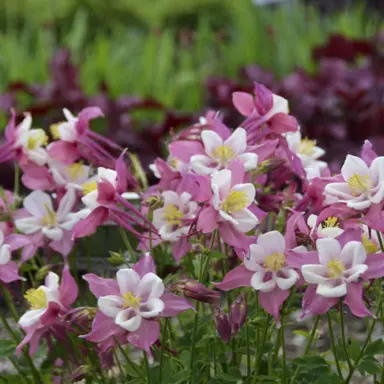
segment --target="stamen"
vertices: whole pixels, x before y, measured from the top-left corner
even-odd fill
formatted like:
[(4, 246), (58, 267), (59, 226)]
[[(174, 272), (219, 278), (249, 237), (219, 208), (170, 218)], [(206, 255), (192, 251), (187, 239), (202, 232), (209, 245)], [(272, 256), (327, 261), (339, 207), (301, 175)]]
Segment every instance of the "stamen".
[(366, 234), (363, 234), (362, 237), (362, 243), (365, 249), (368, 254), (372, 254), (377, 253), (378, 249), (378, 247), (371, 239), (370, 240)]
[(57, 140), (61, 139), (61, 135), (59, 129), (60, 125), (64, 122), (57, 122), (59, 123), (55, 123), (50, 126), (50, 130), (53, 138), (56, 140)]
[(183, 214), (174, 204), (170, 204), (164, 208), (163, 219), (168, 223), (172, 225), (181, 225), (182, 221), (180, 220), (183, 218)]
[(314, 153), (314, 149), (316, 145), (316, 140), (311, 140), (307, 138), (305, 138), (301, 140), (298, 147), (298, 153), (304, 155), (308, 156), (312, 156)]
[(348, 181), (348, 185), (352, 192), (352, 196), (357, 196), (361, 194), (369, 192), (369, 191), (372, 187), (372, 182), (369, 176), (370, 175), (360, 175), (356, 173), (350, 177)]
[(56, 224), (56, 213), (52, 210), (49, 208), (47, 204), (44, 204), (44, 205), (46, 209), (47, 213), (42, 219), (42, 224), (45, 226), (55, 226)]
[(75, 163), (67, 167), (66, 167), (68, 174), (71, 178), (72, 180), (76, 179), (83, 170), (83, 165), (80, 161), (79, 163)]
[(338, 218), (334, 216), (330, 216), (321, 223), (322, 228), (338, 228), (339, 226), (339, 222)]
[(236, 157), (236, 153), (233, 151), (231, 147), (223, 145), (216, 147), (212, 152), (212, 157), (217, 160), (220, 164), (221, 165), (225, 165), (227, 164)]
[(327, 267), (328, 274), (329, 278), (334, 279), (340, 278), (343, 274), (345, 270), (345, 267), (343, 263), (335, 260), (333, 261), (328, 262)]
[(40, 288), (36, 289), (30, 289), (25, 292), (24, 297), (28, 302), (32, 310), (47, 308), (47, 304), (48, 306), (46, 295), (43, 289)]
[(87, 182), (83, 184), (82, 185), (82, 191), (84, 195), (86, 195), (92, 192), (97, 189), (97, 182), (95, 181), (91, 181), (93, 182)]
[(134, 296), (131, 292), (128, 292), (122, 295), (124, 299), (123, 308), (128, 308), (130, 307), (136, 309), (140, 307), (140, 304), (142, 299), (143, 298)]
[(227, 197), (224, 202), (222, 206), (223, 210), (228, 213), (238, 212), (246, 207), (248, 203), (248, 197), (245, 191), (232, 191)]
[(32, 150), (37, 148), (48, 144), (49, 139), (43, 129), (35, 129), (30, 131), (30, 133), (27, 144), (27, 149)]
[(264, 268), (274, 272), (278, 272), (280, 269), (284, 267), (285, 263), (285, 258), (284, 254), (278, 253), (273, 253), (265, 258), (264, 263)]

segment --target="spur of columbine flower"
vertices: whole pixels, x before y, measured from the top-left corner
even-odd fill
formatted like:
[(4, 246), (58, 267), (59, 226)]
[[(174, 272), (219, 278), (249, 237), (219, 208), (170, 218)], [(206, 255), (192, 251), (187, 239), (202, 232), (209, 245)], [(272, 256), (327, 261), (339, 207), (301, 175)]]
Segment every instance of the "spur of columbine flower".
[(59, 285), (59, 276), (53, 272), (49, 272), (45, 279), (45, 284), (40, 286), (36, 289), (29, 289), (24, 296), (30, 307), (20, 318), (18, 324), (23, 328), (26, 333), (25, 337), (17, 347), (17, 351), (19, 354), (24, 345), (29, 344), (30, 346), (29, 352), (32, 356), (36, 351), (40, 344), (40, 340), (44, 335), (48, 335), (52, 329), (55, 329), (55, 336), (65, 329), (67, 325), (61, 322), (61, 315), (65, 316), (76, 299), (78, 294), (78, 288), (76, 283), (69, 271), (68, 267), (64, 267), (61, 278), (61, 282)]
[(9, 244), (6, 244), (4, 234), (1, 230), (0, 233), (0, 280), (4, 283), (9, 283), (18, 280), (23, 280), (22, 276), (19, 276), (17, 264), (11, 261), (11, 248)]
[(110, 150), (121, 150), (121, 148), (114, 142), (92, 131), (89, 127), (89, 121), (96, 118), (104, 116), (99, 107), (87, 107), (82, 110), (76, 118), (67, 108), (63, 110), (66, 121), (55, 124), (51, 126), (51, 130), (53, 137), (58, 140), (48, 145), (48, 151), (51, 157), (56, 159), (66, 164), (71, 164), (76, 161), (81, 157), (89, 160), (93, 163), (100, 165), (110, 166), (114, 161), (114, 157), (111, 155)]
[(156, 274), (154, 262), (150, 255), (145, 255), (139, 262), (128, 269), (120, 269), (116, 275), (116, 280), (101, 278), (93, 274), (89, 274), (82, 276), (89, 284), (90, 290), (98, 300), (98, 311), (92, 325), (92, 331), (84, 337), (88, 340), (99, 344), (102, 352), (109, 348), (115, 346), (115, 337), (121, 345), (130, 343), (150, 354), (150, 349), (154, 342), (159, 338), (160, 332), (159, 317), (172, 317), (183, 311), (193, 308), (187, 300), (167, 292), (162, 281)]
[(259, 221), (256, 215), (250, 210), (255, 198), (255, 189), (252, 183), (243, 183), (244, 175), (244, 169), (241, 162), (234, 161), (229, 169), (222, 170), (212, 175), (211, 181), (212, 197), (209, 204), (201, 212), (198, 217), (197, 228), (204, 233), (210, 233), (219, 228), (222, 239), (230, 245), (242, 248), (247, 245), (247, 241), (244, 242), (245, 235), (241, 236), (255, 227)]
[(66, 257), (73, 247), (73, 242), (71, 238), (71, 230), (75, 223), (82, 218), (82, 214), (72, 212), (76, 199), (74, 190), (69, 190), (61, 199), (56, 210), (54, 209), (52, 199), (47, 193), (37, 190), (35, 190), (25, 198), (23, 204), (24, 208), (15, 213), (15, 227), (24, 235), (14, 234), (9, 236), (9, 241), (13, 250), (23, 247), (22, 260), (24, 261), (32, 257), (38, 248), (44, 246), (44, 239), (50, 241), (49, 246), (56, 251)]
[(243, 263), (229, 272), (221, 283), (216, 284), (216, 287), (226, 291), (245, 286), (250, 286), (258, 292), (260, 305), (279, 322), (280, 310), (281, 306), (290, 294), (290, 289), (299, 281), (300, 276), (296, 269), (290, 264), (290, 258), (289, 253), (287, 253), (285, 240), (283, 235), (277, 231), (272, 231), (259, 236), (256, 244), (251, 244), (249, 248), (249, 252), (244, 258)]
[(382, 202), (384, 198), (384, 157), (376, 157), (369, 166), (360, 158), (352, 155), (348, 155), (341, 169), (340, 182), (330, 183), (325, 186), (324, 192), (327, 203), (340, 202), (346, 203), (348, 207), (358, 210), (364, 210), (368, 208), (373, 204), (378, 204)]
[(39, 165), (45, 164), (48, 158), (47, 152), (43, 147), (48, 144), (48, 137), (43, 129), (32, 129), (32, 116), (27, 112), (22, 122), (18, 125), (16, 125), (16, 113), (12, 110), (12, 116), (5, 130), (5, 137), (6, 141), (0, 148), (0, 163), (6, 162), (12, 160), (16, 160), (22, 165), (26, 164), (30, 161)]
[(197, 202), (191, 201), (191, 196), (188, 192), (184, 192), (179, 195), (173, 191), (166, 191), (161, 194), (164, 201), (164, 207), (157, 209), (153, 212), (153, 224), (157, 229), (159, 234), (164, 241), (168, 241), (172, 243), (172, 252), (174, 257), (177, 262), (189, 251), (190, 245), (186, 236), (190, 230), (192, 221), (195, 217), (198, 206)]
[(127, 192), (128, 187), (136, 186), (136, 182), (133, 176), (127, 169), (124, 162), (125, 150), (116, 162), (116, 170), (99, 167), (96, 175), (83, 184), (82, 188), (84, 195), (81, 200), (85, 206), (80, 212), (85, 218), (76, 224), (73, 228), (73, 237), (76, 238), (88, 236), (96, 231), (97, 227), (103, 224), (108, 220), (111, 220), (139, 236), (141, 235), (133, 228), (134, 223), (149, 230), (156, 230), (144, 215), (126, 199), (139, 196), (135, 193)]
[(305, 261), (300, 269), (306, 282), (310, 284), (305, 293), (303, 300), (303, 316), (310, 314), (322, 314), (327, 312), (331, 308), (337, 304), (338, 300), (343, 299), (344, 302), (355, 316), (362, 317), (372, 315), (365, 306), (362, 299), (363, 293), (363, 281), (378, 278), (384, 276), (384, 254), (367, 254), (366, 250), (362, 242), (353, 239), (361, 239), (361, 230), (347, 229), (343, 234), (336, 239), (328, 238), (319, 239), (316, 243), (317, 250), (316, 254), (317, 258), (315, 263), (307, 263), (305, 257), (301, 257), (301, 262)]
[(232, 160), (237, 159), (243, 162), (244, 168), (248, 171), (257, 168), (258, 155), (255, 153), (246, 152), (247, 144), (246, 131), (239, 126), (231, 135), (224, 140), (219, 134), (212, 130), (204, 130), (201, 134), (201, 139), (203, 143), (205, 153), (193, 155), (190, 159), (190, 163), (191, 167), (196, 173), (204, 175), (210, 175), (214, 172), (226, 168)]

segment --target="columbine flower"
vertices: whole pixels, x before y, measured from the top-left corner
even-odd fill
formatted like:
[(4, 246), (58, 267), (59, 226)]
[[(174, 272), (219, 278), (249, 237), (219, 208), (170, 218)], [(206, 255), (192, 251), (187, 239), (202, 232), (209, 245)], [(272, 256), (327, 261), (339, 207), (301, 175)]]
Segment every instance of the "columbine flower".
[(2, 231), (0, 231), (0, 281), (5, 283), (9, 283), (18, 280), (22, 280), (23, 278), (19, 276), (18, 272), (18, 268), (17, 264), (11, 261), (11, 246), (5, 243), (4, 235)]
[(159, 231), (159, 233), (163, 240), (174, 242), (180, 239), (181, 236), (188, 234), (190, 227), (190, 221), (195, 217), (197, 208), (198, 206), (196, 202), (191, 201), (191, 195), (185, 191), (180, 195), (173, 191), (166, 191), (161, 194), (164, 200), (164, 206), (161, 208), (154, 211), (153, 216), (153, 224)]
[(255, 198), (255, 187), (250, 183), (234, 184), (231, 170), (223, 170), (213, 174), (211, 181), (211, 187), (213, 192), (212, 205), (219, 214), (223, 221), (227, 221), (233, 224), (235, 228), (241, 232), (247, 232), (254, 228), (258, 222), (257, 218), (248, 208), (253, 202)]
[(307, 222), (308, 225), (311, 229), (311, 234), (315, 233), (317, 237), (322, 238), (335, 238), (342, 234), (344, 231), (340, 226), (339, 218), (335, 216), (331, 216), (322, 221), (316, 228), (316, 224), (318, 219), (317, 215), (312, 214), (308, 217)]
[(290, 132), (285, 135), (289, 148), (292, 152), (296, 153), (302, 162), (305, 170), (307, 174), (307, 178), (312, 178), (317, 176), (317, 170), (321, 171), (323, 169), (327, 167), (327, 163), (319, 160), (318, 159), (325, 154), (324, 150), (316, 145), (316, 140), (311, 140), (307, 138), (302, 138), (300, 131), (299, 130), (296, 132)]
[(347, 294), (347, 285), (351, 283), (355, 283), (359, 281), (360, 276), (367, 271), (368, 267), (365, 263), (366, 257), (366, 252), (362, 243), (355, 241), (348, 242), (342, 249), (339, 242), (335, 239), (319, 239), (316, 243), (319, 256), (319, 260), (320, 264), (310, 264), (302, 266), (302, 273), (305, 280), (311, 284), (317, 284), (316, 293), (321, 296), (328, 297), (341, 297)]
[(197, 154), (191, 157), (190, 161), (191, 167), (196, 173), (204, 175), (209, 175), (216, 171), (227, 167), (230, 162), (235, 159), (239, 159), (243, 162), (245, 170), (251, 170), (257, 167), (258, 156), (254, 153), (246, 152), (247, 145), (246, 132), (243, 128), (239, 127), (234, 131), (230, 137), (225, 140), (217, 133), (211, 130), (205, 130), (201, 133), (201, 137), (206, 154)]
[(85, 275), (84, 279), (89, 283), (91, 291), (98, 299), (99, 310), (93, 323), (91, 333), (85, 336), (90, 341), (101, 343), (101, 350), (105, 350), (115, 345), (114, 337), (122, 344), (130, 343), (144, 350), (149, 353), (151, 345), (158, 339), (160, 332), (158, 317), (171, 317), (192, 307), (185, 299), (165, 291), (164, 283), (156, 274), (154, 262), (150, 255), (146, 255), (130, 269), (121, 269), (116, 273), (117, 280), (99, 278), (92, 274)]
[(364, 210), (373, 204), (377, 204), (383, 201), (384, 197), (384, 157), (378, 157), (374, 159), (369, 167), (363, 160), (355, 156), (348, 155), (341, 170), (342, 182), (330, 183), (326, 186), (324, 191), (326, 198), (329, 203), (338, 201), (346, 203), (348, 207), (358, 210)]
[(269, 313), (275, 317), (276, 321), (279, 321), (279, 317), (280, 307), (290, 294), (290, 288), (298, 282), (299, 276), (298, 272), (290, 265), (289, 258), (286, 251), (285, 239), (278, 231), (274, 231), (260, 235), (256, 244), (250, 245), (250, 251), (248, 256), (245, 256), (242, 264), (229, 272), (221, 283), (217, 284), (218, 289), (229, 290), (244, 286), (250, 286), (259, 292), (259, 298), (261, 306)]
[(16, 117), (14, 111), (12, 111), (12, 116), (6, 128), (5, 135), (6, 141), (7, 142), (0, 147), (0, 162), (5, 162), (11, 160), (17, 160), (24, 164), (29, 160), (39, 165), (45, 164), (48, 158), (47, 152), (43, 147), (48, 144), (48, 137), (43, 129), (32, 129), (32, 116), (28, 113), (26, 114), (24, 119), (17, 127), (15, 124)]

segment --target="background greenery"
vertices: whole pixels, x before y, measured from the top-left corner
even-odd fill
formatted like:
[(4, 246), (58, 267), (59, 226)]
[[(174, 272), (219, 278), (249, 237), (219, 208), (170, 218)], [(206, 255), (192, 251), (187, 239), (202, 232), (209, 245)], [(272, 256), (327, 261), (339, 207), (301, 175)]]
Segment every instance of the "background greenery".
[(342, 33), (349, 37), (372, 36), (384, 23), (374, 14), (367, 14), (363, 5), (356, 5), (342, 12), (323, 16), (315, 8), (304, 7), (298, 1), (276, 7), (256, 7), (248, 0), (140, 0), (116, 0), (107, 2), (103, 0), (64, 0), (60, 1), (42, 0), (15, 0), (11, 2), (2, 0), (0, 4), (0, 90), (4, 90), (11, 81), (21, 81), (32, 83), (46, 83), (49, 79), (49, 63), (56, 50), (63, 46), (69, 46), (73, 54), (74, 62), (79, 65), (82, 85), (87, 94), (95, 94), (101, 82), (106, 82), (113, 96), (124, 94), (136, 94), (142, 96), (151, 96), (166, 104), (183, 110), (196, 111), (202, 107), (204, 96), (203, 82), (210, 75), (238, 76), (239, 69), (245, 64), (257, 64), (272, 71), (278, 76), (284, 76), (297, 67), (303, 67), (308, 70), (316, 70), (311, 58), (311, 48), (315, 45), (324, 42), (331, 33)]

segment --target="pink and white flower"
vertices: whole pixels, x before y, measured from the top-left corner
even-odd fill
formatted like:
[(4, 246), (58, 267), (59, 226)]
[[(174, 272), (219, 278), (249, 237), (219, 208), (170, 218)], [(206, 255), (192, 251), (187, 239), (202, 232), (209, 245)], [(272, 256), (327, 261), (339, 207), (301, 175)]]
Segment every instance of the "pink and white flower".
[(358, 210), (364, 210), (368, 208), (373, 204), (378, 204), (382, 202), (384, 198), (384, 157), (379, 157), (375, 158), (369, 167), (361, 158), (352, 155), (348, 155), (341, 170), (342, 182), (329, 183), (325, 186), (324, 193), (326, 197), (326, 202), (330, 203), (337, 202), (342, 202), (346, 203), (348, 207)]
[(10, 245), (5, 243), (4, 233), (0, 230), (0, 281), (5, 283), (9, 283), (18, 280), (24, 280), (18, 273), (18, 268), (17, 264), (11, 261), (11, 249)]
[(316, 226), (318, 219), (317, 215), (312, 214), (308, 217), (307, 222), (308, 225), (311, 229), (311, 235), (315, 234), (319, 238), (336, 238), (344, 232), (344, 229), (339, 226), (339, 219), (335, 216), (331, 216), (326, 219), (322, 222)]
[(197, 173), (203, 175), (209, 175), (216, 171), (227, 167), (230, 162), (235, 159), (238, 159), (243, 162), (245, 170), (248, 171), (257, 168), (258, 155), (254, 153), (246, 152), (247, 144), (246, 132), (243, 128), (239, 127), (225, 140), (217, 133), (212, 130), (204, 130), (201, 134), (201, 138), (204, 146), (205, 154), (197, 154), (192, 156), (190, 160), (191, 168)]

